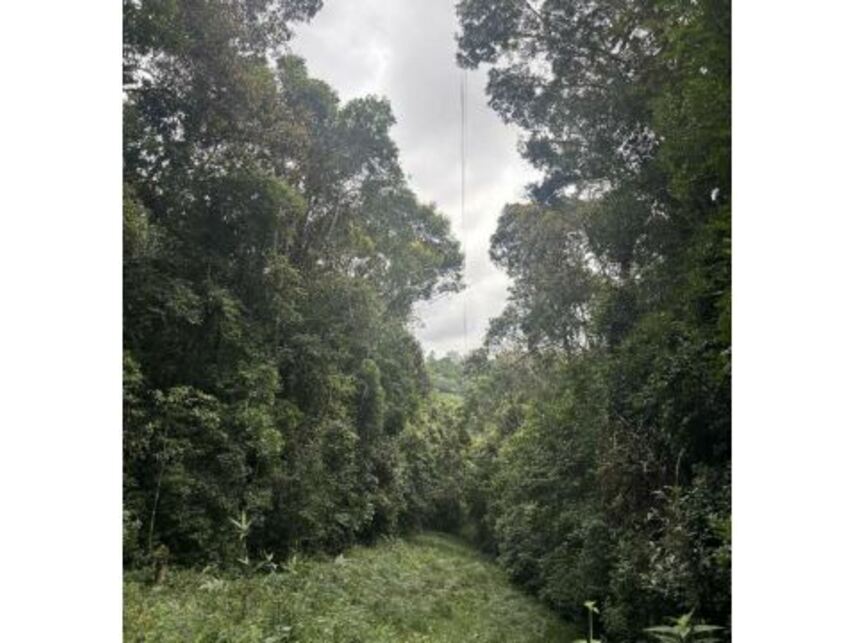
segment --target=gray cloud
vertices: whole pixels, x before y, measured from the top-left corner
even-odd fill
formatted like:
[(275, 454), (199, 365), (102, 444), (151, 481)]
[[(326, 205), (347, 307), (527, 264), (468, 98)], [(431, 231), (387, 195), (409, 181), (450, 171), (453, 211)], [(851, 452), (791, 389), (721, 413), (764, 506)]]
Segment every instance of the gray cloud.
[[(475, 348), (481, 343), (490, 318), (500, 313), (506, 300), (508, 279), (488, 258), (489, 240), (504, 204), (523, 198), (523, 187), (537, 175), (516, 153), (517, 131), (505, 125), (487, 105), (483, 89), (487, 78), (483, 70), (468, 72), (468, 137), (466, 195), (467, 204), (463, 226), (460, 211), (460, 71), (455, 64), (455, 34), (457, 26), (453, 0), (326, 0), (323, 9), (311, 23), (299, 27), (293, 45), (295, 52), (306, 58), (310, 73), (328, 82), (345, 101), (369, 93), (388, 97), (398, 122), (391, 132), (400, 149), (401, 163), (421, 201), (434, 202), (451, 222), (453, 232), (462, 243), (466, 256), (465, 281), (469, 287), (462, 293), (418, 305), (414, 332), (426, 350), (441, 353)], [(467, 330), (464, 325), (466, 308)]]

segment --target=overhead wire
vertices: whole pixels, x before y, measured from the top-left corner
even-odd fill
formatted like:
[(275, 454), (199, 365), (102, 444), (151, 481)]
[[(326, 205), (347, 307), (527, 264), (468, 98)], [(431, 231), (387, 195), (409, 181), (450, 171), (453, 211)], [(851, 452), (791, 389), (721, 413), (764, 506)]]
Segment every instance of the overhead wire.
[[(461, 115), (460, 138), (460, 219), (463, 259), (462, 272), (466, 278), (467, 250), (466, 217), (466, 167), (467, 145), (467, 70), (462, 68), (460, 83), (460, 109)], [(463, 344), (465, 356), (469, 349), (468, 335), (467, 300), (468, 295), (465, 287), (462, 297)]]

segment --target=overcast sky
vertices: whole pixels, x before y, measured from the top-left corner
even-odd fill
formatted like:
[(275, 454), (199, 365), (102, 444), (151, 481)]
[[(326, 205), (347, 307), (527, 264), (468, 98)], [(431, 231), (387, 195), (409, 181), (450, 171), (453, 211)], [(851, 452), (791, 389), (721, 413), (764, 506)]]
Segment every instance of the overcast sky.
[(519, 157), (516, 147), (518, 135), (515, 129), (505, 125), (487, 105), (484, 93), (485, 69), (468, 72), (468, 147), (466, 157), (466, 206), (463, 226), (460, 205), (460, 96), (461, 70), (455, 65), (455, 34), (457, 26), (453, 0), (325, 0), (323, 8), (310, 23), (298, 27), (293, 50), (306, 59), (310, 74), (329, 83), (344, 101), (368, 94), (384, 95), (390, 100), (397, 122), (391, 133), (400, 150), (401, 163), (419, 199), (436, 204), (452, 224), (453, 231), (466, 252), (465, 292), (418, 306), (414, 332), (426, 350), (439, 354), (476, 348), (481, 342), (490, 318), (500, 313), (506, 299), (508, 279), (488, 258), (489, 240), (504, 204), (522, 199), (524, 186), (535, 178), (534, 170)]

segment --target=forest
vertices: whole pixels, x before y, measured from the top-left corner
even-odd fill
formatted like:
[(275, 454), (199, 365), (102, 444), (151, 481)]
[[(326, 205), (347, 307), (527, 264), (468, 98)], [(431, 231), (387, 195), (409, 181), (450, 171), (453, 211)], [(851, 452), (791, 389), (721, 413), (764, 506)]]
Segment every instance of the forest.
[[(508, 301), (479, 348), (465, 355), (425, 356), (411, 329), (417, 304), (464, 290), (463, 252), (445, 213), (418, 199), (406, 176), (390, 131), (396, 119), (386, 98), (369, 96), (344, 102), (289, 48), (295, 25), (314, 19), (322, 0), (123, 0), (123, 557), (127, 640), (457, 640), (357, 628), (301, 633), (300, 612), (289, 612), (227, 635), (155, 634), (139, 608), (160, 584), (197, 593), (195, 573), (215, 584), (281, 577), (314, 578), (306, 560), (343, 560), (386, 548), (410, 564), (420, 556), (401, 545), (411, 539), (469, 561), (497, 563), (504, 582), (534, 600), (530, 623), (549, 616), (578, 627), (581, 637), (609, 641), (731, 640), (731, 2), (725, 0), (458, 0), (457, 62), (463, 69), (487, 68), (489, 106), (522, 132), (521, 155), (541, 173), (523, 201), (505, 205), (491, 239), (490, 257), (513, 280)], [(513, 639), (510, 629), (470, 640), (557, 640), (542, 631)], [(236, 589), (235, 626), (255, 602)]]

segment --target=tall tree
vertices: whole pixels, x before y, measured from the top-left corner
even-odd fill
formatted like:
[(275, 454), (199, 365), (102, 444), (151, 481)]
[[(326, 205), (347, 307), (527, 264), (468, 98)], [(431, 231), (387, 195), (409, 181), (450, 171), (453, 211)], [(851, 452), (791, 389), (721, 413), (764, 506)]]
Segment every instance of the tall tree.
[(291, 23), (311, 18), (322, 3), (318, 0), (125, 1), (124, 202), (125, 490), (127, 560), (140, 562), (162, 544), (180, 561), (233, 560), (235, 543), (228, 519), (244, 512), (253, 517), (246, 544), (283, 554), (298, 547), (338, 549), (354, 541), (397, 529), (399, 515), (408, 510), (402, 489), (400, 435), (427, 402), (421, 354), (407, 327), (415, 302), (461, 286), (461, 253), (441, 213), (419, 202), (407, 186), (389, 130), (395, 121), (387, 101), (372, 96), (341, 104), (332, 88), (308, 76), (304, 62), (287, 51)]
[(514, 279), (508, 307), (491, 325), (489, 347), (497, 354), (526, 351), (547, 374), (544, 387), (533, 389), (533, 403), (512, 435), (500, 438), (490, 477), (479, 484), (491, 495), (492, 539), (510, 572), (562, 609), (578, 613), (583, 600), (599, 599), (609, 635), (628, 641), (640, 635), (640, 628), (678, 610), (696, 609), (699, 615), (725, 623), (729, 618), (728, 530), (730, 470), (730, 4), (727, 0), (615, 2), (611, 0), (462, 0), (457, 4), (460, 18), (459, 61), (465, 66), (489, 65), (489, 104), (525, 132), (524, 155), (544, 176), (530, 188), (531, 202), (506, 206), (492, 240), (491, 255)]

